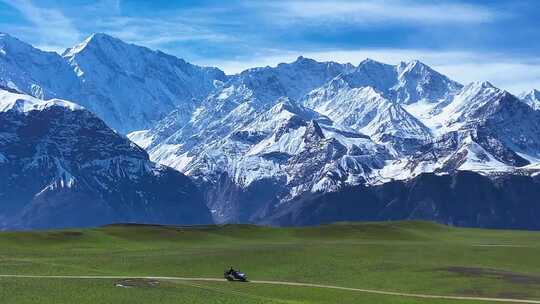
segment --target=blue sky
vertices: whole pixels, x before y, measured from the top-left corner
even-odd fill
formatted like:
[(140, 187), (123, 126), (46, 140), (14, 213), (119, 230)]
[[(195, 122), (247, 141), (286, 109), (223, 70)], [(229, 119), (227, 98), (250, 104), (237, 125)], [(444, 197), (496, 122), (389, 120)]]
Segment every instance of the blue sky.
[(230, 74), (248, 67), (270, 65), (293, 60), (300, 55), (320, 60), (357, 63), (367, 57), (390, 63), (419, 59), (461, 82), (487, 80), (514, 93), (540, 87), (540, 1), (506, 1), (501, 0), (469, 1), (373, 0), (358, 1), (338, 0), (253, 1), (241, 0), (215, 1), (206, 0), (192, 1), (142, 1), (112, 0), (98, 1), (76, 0), (0, 0), (0, 31), (7, 32), (42, 49), (61, 51), (81, 41), (93, 32), (104, 32), (124, 40), (164, 51), (198, 64), (218, 66)]

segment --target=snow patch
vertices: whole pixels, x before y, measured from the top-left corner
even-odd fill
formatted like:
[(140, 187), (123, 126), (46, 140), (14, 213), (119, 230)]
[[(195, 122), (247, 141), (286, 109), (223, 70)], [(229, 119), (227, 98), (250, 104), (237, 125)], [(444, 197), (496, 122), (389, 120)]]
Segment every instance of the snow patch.
[(140, 130), (142, 131), (137, 131), (129, 133), (127, 136), (129, 139), (139, 146), (144, 149), (147, 149), (152, 143), (154, 139), (152, 135), (150, 134), (149, 130)]
[(482, 147), (476, 143), (469, 139), (466, 140), (466, 147), (462, 150), (466, 151), (467, 155), (466, 161), (459, 167), (459, 170), (464, 170), (480, 172), (503, 171), (508, 171), (513, 168), (499, 161)]
[(80, 110), (84, 109), (84, 108), (74, 103), (67, 101), (58, 99), (44, 100), (39, 99), (28, 95), (9, 92), (4, 90), (0, 90), (0, 112), (5, 112), (11, 110), (19, 112), (24, 113), (36, 110), (41, 111), (48, 108), (56, 106), (61, 107), (68, 109), (72, 111)]

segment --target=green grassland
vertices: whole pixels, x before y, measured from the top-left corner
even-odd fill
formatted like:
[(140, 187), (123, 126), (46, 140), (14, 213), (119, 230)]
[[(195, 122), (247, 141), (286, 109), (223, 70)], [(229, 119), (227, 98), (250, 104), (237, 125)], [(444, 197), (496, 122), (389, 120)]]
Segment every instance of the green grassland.
[[(323, 284), (346, 287), (421, 294), (530, 299), (540, 300), (540, 233), (534, 232), (453, 228), (424, 222), (391, 222), (387, 223), (342, 223), (317, 227), (293, 228), (276, 228), (241, 225), (190, 227), (170, 227), (131, 225), (117, 225), (91, 229), (38, 232), (0, 232), (0, 274), (126, 276), (162, 276), (220, 278), (224, 269), (232, 265), (248, 273), (250, 280), (264, 280)], [(0, 303), (292, 303), (487, 303), (472, 301), (423, 299), (320, 288), (244, 283), (161, 280), (131, 280), (129, 288), (115, 287), (121, 279), (0, 278)]]

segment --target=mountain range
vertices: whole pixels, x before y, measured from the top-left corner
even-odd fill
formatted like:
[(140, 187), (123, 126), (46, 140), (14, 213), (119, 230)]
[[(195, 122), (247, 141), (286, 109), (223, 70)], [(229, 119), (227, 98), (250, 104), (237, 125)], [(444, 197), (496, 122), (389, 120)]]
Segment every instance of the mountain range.
[[(65, 210), (65, 215), (75, 209), (72, 196), (90, 192), (94, 215), (112, 207), (116, 211), (102, 221), (141, 221), (175, 223), (205, 223), (211, 220), (218, 223), (238, 222), (296, 225), (354, 219), (375, 220), (410, 218), (428, 219), (455, 225), (540, 229), (519, 212), (539, 213), (540, 203), (536, 195), (540, 165), (540, 95), (536, 89), (517, 97), (486, 82), (459, 84), (418, 60), (391, 65), (367, 59), (357, 65), (316, 61), (302, 56), (292, 63), (281, 63), (274, 67), (253, 68), (234, 75), (228, 75), (216, 68), (200, 67), (161, 52), (130, 44), (104, 34), (96, 34), (61, 54), (41, 51), (6, 34), (0, 34), (0, 81), (5, 135), (0, 143), (0, 165), (15, 163), (0, 173), (14, 181), (0, 192), (0, 197), (15, 197), (0, 214), (0, 220), (8, 227), (39, 227), (55, 216), (51, 210)], [(77, 181), (76, 193), (48, 195), (45, 203), (40, 191), (53, 184), (70, 185), (72, 179)], [(48, 121), (54, 121), (55, 127), (42, 135), (18, 135), (21, 128), (39, 128)], [(42, 157), (46, 157), (46, 176), (37, 177), (36, 171), (23, 172)], [(31, 191), (18, 189), (14, 185), (33, 185)], [(97, 177), (106, 170), (106, 187)], [(517, 198), (505, 192), (501, 185), (509, 187), (508, 193), (524, 194)], [(111, 173), (116, 170), (136, 170), (131, 173)], [(485, 195), (467, 195), (475, 191), (484, 191)], [(30, 155), (21, 147), (30, 147), (34, 152)], [(78, 224), (75, 216), (66, 226)], [(471, 182), (461, 187), (455, 186), (464, 180)], [(66, 112), (56, 118), (51, 112)], [(64, 118), (79, 115), (92, 118)], [(43, 149), (53, 146), (61, 152)], [(98, 222), (86, 221), (83, 225), (92, 225)], [(88, 165), (99, 161), (100, 166)]]

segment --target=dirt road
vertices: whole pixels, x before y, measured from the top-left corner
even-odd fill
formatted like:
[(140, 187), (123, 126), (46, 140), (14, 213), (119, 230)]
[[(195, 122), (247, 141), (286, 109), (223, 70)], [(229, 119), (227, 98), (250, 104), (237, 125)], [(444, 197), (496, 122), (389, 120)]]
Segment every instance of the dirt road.
[[(533, 303), (540, 304), (540, 300), (517, 299), (505, 298), (472, 297), (466, 296), (450, 296), (396, 292), (379, 290), (356, 288), (319, 284), (293, 282), (252, 280), (246, 284), (257, 284), (280, 285), (303, 287), (320, 288), (340, 290), (383, 295), (397, 296), (430, 299), (443, 299), (452, 300), (475, 301), (497, 302), (512, 303)], [(125, 279), (129, 278), (136, 279), (143, 279), (162, 280), (191, 281), (224, 282), (224, 279), (214, 278), (175, 277), (153, 276), (80, 276), (56, 275), (4, 275), (0, 275), (0, 278), (24, 278), (47, 279)]]

